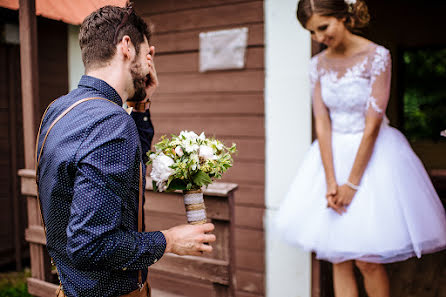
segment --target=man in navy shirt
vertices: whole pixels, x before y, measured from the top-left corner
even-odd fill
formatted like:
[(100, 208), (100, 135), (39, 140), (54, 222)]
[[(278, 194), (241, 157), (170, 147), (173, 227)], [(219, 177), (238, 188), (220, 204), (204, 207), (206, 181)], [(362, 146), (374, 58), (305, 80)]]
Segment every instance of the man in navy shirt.
[[(126, 295), (138, 289), (138, 271), (143, 270), (142, 281), (146, 279), (146, 269), (168, 252), (184, 255), (200, 255), (204, 252), (212, 252), (212, 247), (206, 243), (215, 241), (215, 236), (207, 233), (215, 229), (211, 223), (199, 226), (184, 225), (157, 232), (138, 232), (139, 190), (140, 164), (145, 177), (146, 170), (144, 163), (145, 154), (150, 148), (153, 132), (147, 102), (157, 87), (158, 81), (154, 63), (155, 47), (149, 46), (150, 32), (145, 22), (129, 7), (122, 8), (107, 6), (97, 10), (87, 17), (81, 25), (79, 38), (86, 74), (80, 80), (78, 88), (59, 98), (50, 106), (43, 120), (38, 143), (38, 152), (42, 147), (44, 137), (52, 122), (65, 110), (74, 103), (84, 98), (99, 97), (107, 100), (91, 100), (79, 104), (57, 122), (49, 134), (39, 159), (38, 180), (41, 206), (47, 234), (47, 248), (57, 267), (64, 294), (68, 296), (99, 297)], [(124, 101), (134, 108), (130, 115), (122, 107)]]

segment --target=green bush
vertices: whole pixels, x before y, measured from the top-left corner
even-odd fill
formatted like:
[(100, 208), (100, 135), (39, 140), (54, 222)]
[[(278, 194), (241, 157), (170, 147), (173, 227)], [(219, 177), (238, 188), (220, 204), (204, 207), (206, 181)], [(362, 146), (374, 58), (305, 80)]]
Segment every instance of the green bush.
[(0, 297), (33, 297), (27, 292), (27, 287), (26, 278), (30, 276), (29, 269), (24, 272), (20, 272), (0, 273)]

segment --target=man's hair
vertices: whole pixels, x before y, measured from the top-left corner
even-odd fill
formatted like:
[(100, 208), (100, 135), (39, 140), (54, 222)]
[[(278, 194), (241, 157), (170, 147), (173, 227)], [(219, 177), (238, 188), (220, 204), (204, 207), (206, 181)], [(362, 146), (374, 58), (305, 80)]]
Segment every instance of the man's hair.
[(98, 9), (85, 18), (81, 25), (79, 35), (79, 42), (81, 50), (83, 62), (86, 70), (104, 66), (116, 54), (116, 46), (122, 39), (125, 35), (129, 36), (134, 46), (137, 54), (139, 54), (140, 46), (144, 41), (145, 36), (149, 42), (151, 34), (148, 26), (143, 19), (134, 12), (129, 2), (124, 8), (109, 5)]

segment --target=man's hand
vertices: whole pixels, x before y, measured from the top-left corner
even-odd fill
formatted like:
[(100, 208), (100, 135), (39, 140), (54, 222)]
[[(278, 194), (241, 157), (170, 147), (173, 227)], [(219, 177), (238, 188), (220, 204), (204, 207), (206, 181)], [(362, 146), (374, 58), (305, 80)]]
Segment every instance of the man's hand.
[(173, 253), (179, 255), (194, 255), (198, 256), (205, 252), (212, 253), (212, 246), (205, 244), (208, 243), (213, 242), (217, 239), (214, 234), (205, 234), (215, 229), (214, 225), (210, 223), (207, 223), (202, 225), (184, 225), (176, 226), (167, 230), (161, 231), (164, 235), (166, 239), (166, 248), (165, 253)]

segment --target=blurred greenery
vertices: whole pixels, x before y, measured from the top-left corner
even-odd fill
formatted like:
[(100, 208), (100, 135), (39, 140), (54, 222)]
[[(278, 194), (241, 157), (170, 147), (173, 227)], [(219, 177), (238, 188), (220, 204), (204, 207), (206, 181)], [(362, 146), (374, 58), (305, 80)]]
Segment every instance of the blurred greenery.
[(446, 49), (417, 49), (403, 52), (403, 60), (405, 65), (404, 84), (404, 131), (406, 136), (411, 141), (424, 140), (428, 140), (436, 142), (441, 140), (440, 131), (446, 129)]
[(23, 272), (18, 272), (0, 273), (0, 297), (33, 297), (27, 292), (27, 287), (26, 278), (31, 276), (29, 269), (28, 269)]

